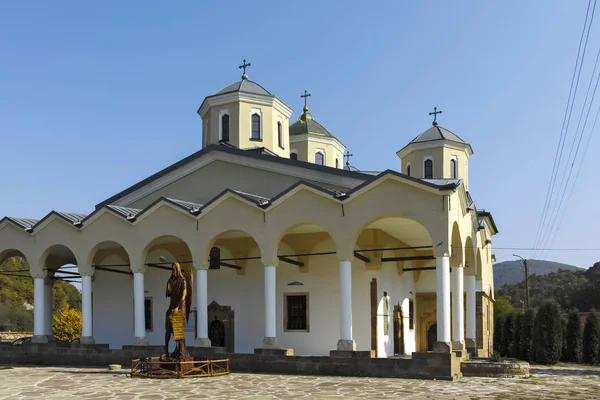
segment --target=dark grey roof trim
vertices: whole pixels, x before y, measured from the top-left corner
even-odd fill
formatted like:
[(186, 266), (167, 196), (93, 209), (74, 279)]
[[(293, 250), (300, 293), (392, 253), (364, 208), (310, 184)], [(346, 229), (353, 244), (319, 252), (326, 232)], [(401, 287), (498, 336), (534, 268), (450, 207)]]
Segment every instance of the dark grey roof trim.
[(319, 165), (307, 162), (280, 157), (276, 157), (253, 151), (248, 151), (224, 145), (212, 144), (171, 165), (160, 171), (124, 190), (96, 205), (96, 209), (100, 208), (105, 205), (110, 204), (173, 171), (195, 160), (205, 154), (215, 151), (268, 161), (307, 169), (331, 174), (341, 176), (365, 180), (374, 178), (371, 174), (366, 174), (356, 171), (352, 171)]
[(86, 214), (77, 213), (59, 212), (53, 210), (31, 227), (31, 230), (35, 230), (45, 221), (49, 218), (54, 215), (75, 226), (80, 226), (87, 216)]
[[(112, 205), (108, 205), (105, 207), (128, 219), (134, 218), (142, 211), (139, 209), (131, 208)], [(90, 214), (90, 216), (96, 213), (94, 212), (94, 213)]]
[(25, 230), (31, 230), (34, 225), (38, 222), (38, 220), (27, 218), (3, 217), (0, 221), (1, 225), (4, 221), (8, 221), (21, 228)]
[(424, 185), (428, 187), (442, 191), (447, 190), (453, 190), (460, 186), (460, 180), (448, 180), (448, 183), (439, 185), (428, 181), (403, 174), (399, 172), (388, 169), (371, 178), (370, 180), (366, 181), (354, 188), (349, 191), (349, 195), (361, 189), (386, 175), (391, 175), (407, 180)]
[(485, 210), (476, 210), (477, 216), (486, 217), (488, 218), (493, 228), (496, 232), (497, 233), (499, 233), (499, 231), (493, 218), (491, 212), (489, 212)]

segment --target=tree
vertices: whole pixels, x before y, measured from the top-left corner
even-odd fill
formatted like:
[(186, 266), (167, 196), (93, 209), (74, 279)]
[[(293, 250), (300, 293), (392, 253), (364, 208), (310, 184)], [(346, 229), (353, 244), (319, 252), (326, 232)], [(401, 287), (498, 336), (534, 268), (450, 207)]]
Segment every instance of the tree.
[(594, 309), (592, 309), (587, 318), (584, 330), (583, 331), (583, 360), (589, 364), (596, 364), (600, 362), (600, 320)]
[(522, 321), (521, 334), (521, 345), (519, 354), (518, 358), (527, 361), (533, 361), (533, 335), (534, 331), (535, 311), (532, 309), (528, 309), (523, 315)]
[(533, 343), (535, 343), (535, 361), (541, 364), (556, 364), (560, 359), (562, 348), (562, 329), (559, 306), (557, 302), (553, 300), (547, 300), (540, 308), (535, 318)]
[(513, 350), (515, 334), (516, 324), (516, 312), (511, 312), (513, 313), (508, 314), (505, 320), (504, 325), (504, 330), (502, 350), (502, 354), (506, 357), (513, 357)]
[(53, 317), (53, 334), (57, 340), (69, 342), (81, 336), (82, 322), (81, 312), (77, 309), (71, 308), (67, 306), (67, 307), (56, 312)]
[(503, 353), (504, 339), (504, 332), (505, 318), (501, 317), (496, 317), (494, 321), (494, 351), (501, 354)]
[(515, 327), (513, 344), (512, 349), (512, 357), (520, 358), (522, 343), (523, 336), (523, 332), (524, 314), (518, 313), (515, 318)]
[(494, 307), (494, 316), (497, 318), (506, 318), (510, 314), (516, 311), (514, 306), (510, 302), (508, 298), (499, 296), (495, 298)]
[(564, 356), (564, 360), (569, 362), (580, 363), (582, 360), (582, 353), (583, 339), (580, 318), (579, 313), (577, 309), (572, 309), (569, 313), (567, 322), (566, 333), (566, 347)]

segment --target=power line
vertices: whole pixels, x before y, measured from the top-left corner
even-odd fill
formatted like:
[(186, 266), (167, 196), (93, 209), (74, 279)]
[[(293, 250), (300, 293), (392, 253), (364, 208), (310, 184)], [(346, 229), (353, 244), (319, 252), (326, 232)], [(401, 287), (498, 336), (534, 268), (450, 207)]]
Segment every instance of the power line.
[[(566, 136), (565, 124), (568, 128), (567, 119), (567, 115), (570, 121), (569, 103), (571, 103), (571, 109), (572, 111), (571, 95), (573, 92), (573, 101), (575, 97), (577, 90), (581, 68), (579, 68), (579, 74), (577, 72), (583, 39), (586, 29), (591, 2), (591, 0), (588, 0), (586, 15), (580, 39), (576, 62), (571, 82), (568, 99), (566, 106), (558, 145), (555, 156), (553, 168), (546, 195), (541, 217), (533, 244), (534, 249), (534, 253), (543, 230), (545, 223), (549, 206), (550, 206), (555, 183), (555, 176), (560, 168), (560, 161), (562, 158), (562, 150), (564, 146), (564, 139)], [(576, 73), (577, 75), (577, 80), (574, 93), (573, 91)], [(581, 64), (583, 64), (583, 60), (585, 56), (585, 47), (584, 47)], [(594, 9), (595, 11), (596, 0), (594, 0)], [(592, 21), (593, 19), (593, 11), (592, 13)], [(589, 35), (589, 28), (588, 30), (588, 37)], [(587, 45), (587, 38), (586, 40), (586, 47)]]

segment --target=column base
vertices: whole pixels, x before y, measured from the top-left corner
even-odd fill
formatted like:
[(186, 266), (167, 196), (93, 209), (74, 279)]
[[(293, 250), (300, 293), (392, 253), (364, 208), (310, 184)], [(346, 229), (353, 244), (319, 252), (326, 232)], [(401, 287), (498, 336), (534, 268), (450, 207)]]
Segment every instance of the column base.
[(194, 341), (194, 347), (212, 347), (212, 344), (210, 339), (208, 338), (196, 338)]
[(452, 343), (450, 342), (436, 342), (433, 347), (433, 352), (438, 353), (451, 353), (452, 351)]
[(294, 355), (294, 351), (293, 349), (271, 348), (257, 348), (259, 349), (254, 349), (254, 354), (266, 355), (287, 356), (292, 356)]
[(465, 342), (463, 341), (452, 341), (452, 351), (464, 351), (465, 349)]
[(468, 338), (465, 340), (465, 344), (467, 352), (471, 355), (474, 356), (477, 354), (476, 341), (477, 340)]
[(95, 344), (95, 341), (93, 337), (91, 336), (85, 336), (80, 338), (80, 344), (91, 345)]
[(42, 344), (47, 343), (49, 342), (48, 337), (47, 335), (33, 335), (32, 338), (31, 342), (34, 343), (38, 343)]
[(262, 346), (263, 344), (262, 348), (269, 349), (277, 348), (277, 338), (275, 337), (264, 337), (263, 339)]
[(345, 339), (339, 339), (337, 343), (337, 350), (340, 351), (356, 351), (356, 344), (354, 340), (350, 339), (351, 340)]
[(135, 337), (133, 341), (133, 346), (149, 346), (149, 339), (145, 337)]

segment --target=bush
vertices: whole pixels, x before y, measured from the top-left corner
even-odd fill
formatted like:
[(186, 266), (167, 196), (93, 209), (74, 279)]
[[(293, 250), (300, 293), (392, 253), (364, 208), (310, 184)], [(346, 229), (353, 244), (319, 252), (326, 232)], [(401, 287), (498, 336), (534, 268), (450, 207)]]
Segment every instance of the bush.
[(588, 315), (583, 333), (583, 360), (589, 364), (597, 364), (600, 360), (600, 321), (594, 309)]
[(81, 311), (67, 306), (65, 308), (55, 313), (53, 317), (53, 334), (57, 340), (62, 341), (69, 342), (81, 336), (82, 324)]
[(524, 314), (518, 313), (520, 314), (516, 314), (515, 321), (515, 327), (513, 344), (512, 349), (512, 357), (520, 358), (520, 353), (522, 345), (522, 334), (524, 318)]
[(558, 303), (553, 300), (545, 302), (540, 308), (535, 318), (533, 343), (535, 343), (535, 361), (541, 364), (556, 364), (560, 359), (562, 348), (562, 327)]
[(533, 337), (534, 329), (535, 313), (533, 309), (528, 309), (524, 314), (522, 320), (521, 332), (520, 345), (520, 350), (518, 358), (527, 361), (533, 361)]
[(501, 317), (496, 317), (494, 323), (494, 352), (502, 353), (503, 351), (505, 318)]
[(583, 339), (581, 326), (579, 313), (577, 309), (570, 310), (568, 317), (566, 331), (566, 347), (564, 356), (564, 360), (569, 362), (580, 363), (582, 360)]
[(504, 328), (503, 343), (502, 350), (502, 354), (506, 357), (513, 357), (513, 350), (516, 325), (516, 313), (512, 312), (506, 318)]

